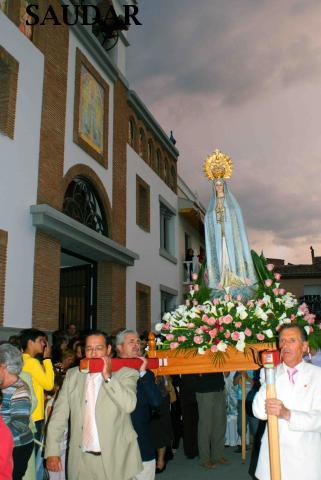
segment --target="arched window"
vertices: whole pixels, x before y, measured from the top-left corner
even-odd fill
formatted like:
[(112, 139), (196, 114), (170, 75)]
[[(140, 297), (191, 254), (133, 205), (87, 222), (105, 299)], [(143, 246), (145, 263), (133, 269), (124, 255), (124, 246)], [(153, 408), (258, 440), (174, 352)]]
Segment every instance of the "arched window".
[(148, 143), (147, 156), (147, 160), (149, 165), (153, 165), (154, 157), (154, 148), (152, 140), (149, 140)]
[(143, 129), (141, 127), (139, 130), (139, 154), (143, 159), (145, 156), (145, 134)]
[(128, 141), (130, 145), (134, 148), (135, 142), (135, 132), (136, 128), (135, 127), (135, 123), (133, 119), (131, 118), (130, 117), (129, 124)]
[(163, 178), (166, 184), (170, 183), (169, 182), (169, 170), (167, 158), (164, 159), (163, 168)]
[(157, 150), (156, 154), (155, 165), (155, 169), (156, 173), (160, 174), (161, 163), (162, 161), (160, 150)]
[(76, 220), (97, 232), (105, 236), (108, 236), (108, 229), (105, 212), (101, 202), (92, 184), (85, 178), (80, 176), (74, 178), (69, 185), (64, 196), (63, 209), (63, 213)]
[(175, 190), (176, 186), (176, 181), (177, 183), (176, 176), (176, 170), (174, 166), (172, 166), (171, 169), (171, 176), (170, 185), (173, 190)]

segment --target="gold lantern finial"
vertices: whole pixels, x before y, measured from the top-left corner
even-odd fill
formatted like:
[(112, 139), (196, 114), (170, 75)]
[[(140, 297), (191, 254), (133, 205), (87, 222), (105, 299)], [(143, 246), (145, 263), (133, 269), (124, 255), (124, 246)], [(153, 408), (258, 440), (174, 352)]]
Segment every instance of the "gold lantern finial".
[(233, 169), (233, 165), (232, 161), (230, 157), (223, 153), (217, 148), (212, 154), (208, 156), (204, 164), (203, 168), (206, 175), (210, 180), (219, 179), (219, 178), (224, 179), (228, 179), (231, 177)]

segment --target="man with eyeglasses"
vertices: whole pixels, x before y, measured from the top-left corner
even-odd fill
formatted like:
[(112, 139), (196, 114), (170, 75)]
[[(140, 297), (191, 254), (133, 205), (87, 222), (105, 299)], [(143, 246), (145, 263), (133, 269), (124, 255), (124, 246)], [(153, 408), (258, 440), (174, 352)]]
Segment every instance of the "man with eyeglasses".
[(136, 370), (125, 367), (112, 374), (111, 367), (111, 345), (107, 345), (106, 335), (100, 331), (90, 332), (86, 339), (85, 350), (86, 358), (101, 358), (105, 361), (102, 373), (85, 374), (80, 372), (77, 366), (68, 371), (61, 391), (54, 406), (48, 427), (45, 454), (47, 469), (56, 472), (61, 471), (60, 446), (70, 416), (70, 434), (68, 464), (68, 477), (73, 480), (130, 480), (143, 469), (137, 441), (137, 435), (132, 426), (130, 415), (136, 405), (136, 386), (139, 375)]

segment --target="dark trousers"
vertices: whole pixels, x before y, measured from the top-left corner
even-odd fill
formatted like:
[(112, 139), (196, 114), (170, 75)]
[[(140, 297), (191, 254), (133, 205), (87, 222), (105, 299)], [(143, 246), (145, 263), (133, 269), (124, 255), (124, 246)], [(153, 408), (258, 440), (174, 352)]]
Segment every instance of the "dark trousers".
[(21, 480), (23, 477), (27, 469), (29, 459), (32, 453), (34, 447), (34, 443), (33, 441), (25, 445), (14, 447), (13, 452), (13, 480)]
[(182, 418), (183, 440), (183, 446), (185, 455), (189, 458), (193, 458), (198, 456), (198, 407), (195, 393), (187, 389), (182, 388), (180, 395)]

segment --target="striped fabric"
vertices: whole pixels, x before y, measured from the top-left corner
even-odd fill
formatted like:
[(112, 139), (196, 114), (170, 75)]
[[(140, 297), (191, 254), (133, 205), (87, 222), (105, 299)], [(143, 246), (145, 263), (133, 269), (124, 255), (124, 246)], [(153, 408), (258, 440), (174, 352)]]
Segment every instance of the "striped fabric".
[(29, 388), (19, 377), (17, 382), (2, 390), (3, 397), (1, 409), (1, 414), (4, 421), (11, 431), (14, 442), (14, 447), (25, 445), (33, 441), (33, 435), (29, 427), (30, 416), (31, 412), (31, 396)]

